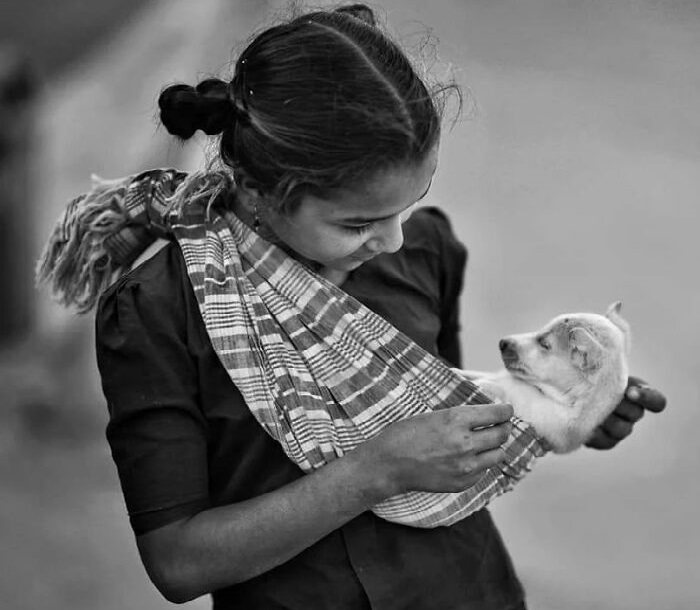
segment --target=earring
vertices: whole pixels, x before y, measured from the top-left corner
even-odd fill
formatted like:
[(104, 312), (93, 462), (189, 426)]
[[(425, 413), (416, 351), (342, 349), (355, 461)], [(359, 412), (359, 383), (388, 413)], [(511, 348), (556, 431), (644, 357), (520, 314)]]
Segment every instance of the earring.
[(254, 213), (253, 230), (257, 232), (259, 230), (260, 226), (260, 222), (258, 212), (257, 204), (257, 200), (255, 201), (254, 202)]

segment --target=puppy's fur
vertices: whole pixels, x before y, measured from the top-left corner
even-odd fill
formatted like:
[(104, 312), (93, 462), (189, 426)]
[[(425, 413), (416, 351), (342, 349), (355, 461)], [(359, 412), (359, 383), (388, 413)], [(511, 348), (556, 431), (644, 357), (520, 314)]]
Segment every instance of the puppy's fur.
[(504, 337), (499, 344), (505, 368), (495, 373), (468, 371), (461, 372), (497, 401), (512, 404), (516, 415), (532, 424), (538, 435), (545, 440), (555, 453), (566, 453), (578, 448), (590, 437), (594, 430), (613, 410), (623, 397), (628, 377), (627, 355), (630, 349), (631, 337), (629, 324), (620, 316), (621, 303), (616, 302), (609, 307), (605, 315), (585, 313), (565, 314), (555, 318), (539, 331)]

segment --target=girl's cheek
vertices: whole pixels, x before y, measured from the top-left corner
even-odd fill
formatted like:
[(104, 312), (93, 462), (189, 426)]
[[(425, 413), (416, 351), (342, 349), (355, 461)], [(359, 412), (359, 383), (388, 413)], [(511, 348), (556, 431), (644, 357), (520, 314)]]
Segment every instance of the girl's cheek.
[(336, 236), (329, 236), (318, 242), (317, 245), (319, 252), (323, 252), (327, 260), (339, 259), (352, 254), (362, 247), (366, 239), (365, 237), (357, 236), (338, 235)]

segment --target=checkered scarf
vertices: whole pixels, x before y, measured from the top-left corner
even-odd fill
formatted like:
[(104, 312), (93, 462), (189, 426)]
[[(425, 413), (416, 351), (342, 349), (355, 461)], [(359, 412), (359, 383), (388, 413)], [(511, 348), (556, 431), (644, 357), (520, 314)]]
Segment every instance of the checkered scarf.
[[(100, 294), (157, 236), (173, 235), (181, 249), (205, 326), (214, 349), (259, 424), (282, 446), (288, 457), (309, 474), (380, 433), (387, 425), (423, 413), (459, 405), (493, 402), (475, 387), (368, 308), (260, 236), (217, 202), (217, 195), (232, 186), (225, 174), (207, 173), (188, 175), (170, 170), (155, 170), (127, 179), (97, 184), (93, 190), (71, 202), (54, 230), (39, 267), (39, 279), (50, 282), (61, 299), (86, 311), (94, 305)], [(374, 507), (374, 513), (385, 519), (419, 528), (452, 524), (477, 510), (511, 486), (518, 473), (529, 469), (534, 445), (518, 450), (510, 464), (488, 470), (476, 485), (460, 493), (412, 492), (393, 497)]]

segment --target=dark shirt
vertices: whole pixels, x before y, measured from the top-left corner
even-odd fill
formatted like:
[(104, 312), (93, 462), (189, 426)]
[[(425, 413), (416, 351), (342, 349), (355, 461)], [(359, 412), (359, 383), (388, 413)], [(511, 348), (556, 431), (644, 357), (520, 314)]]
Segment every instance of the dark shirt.
[[(101, 297), (96, 318), (98, 362), (110, 416), (107, 433), (134, 531), (138, 535), (212, 507), (243, 501), (274, 490), (304, 475), (285, 455), (280, 447), (257, 423), (214, 352), (206, 333), (179, 248), (173, 243), (121, 278)], [(387, 522), (366, 511), (287, 562), (251, 580), (213, 593), (214, 609), (364, 610), (455, 609), (501, 610), (519, 605), (523, 594), (506, 551), (488, 512), (484, 509), (450, 527), (419, 529)], [(395, 254), (378, 256), (351, 273), (342, 288), (396, 326), (432, 354), (441, 356), (455, 366), (460, 366), (458, 306), (467, 251), (455, 237), (444, 214), (432, 207), (418, 210), (404, 225), (404, 246)]]

